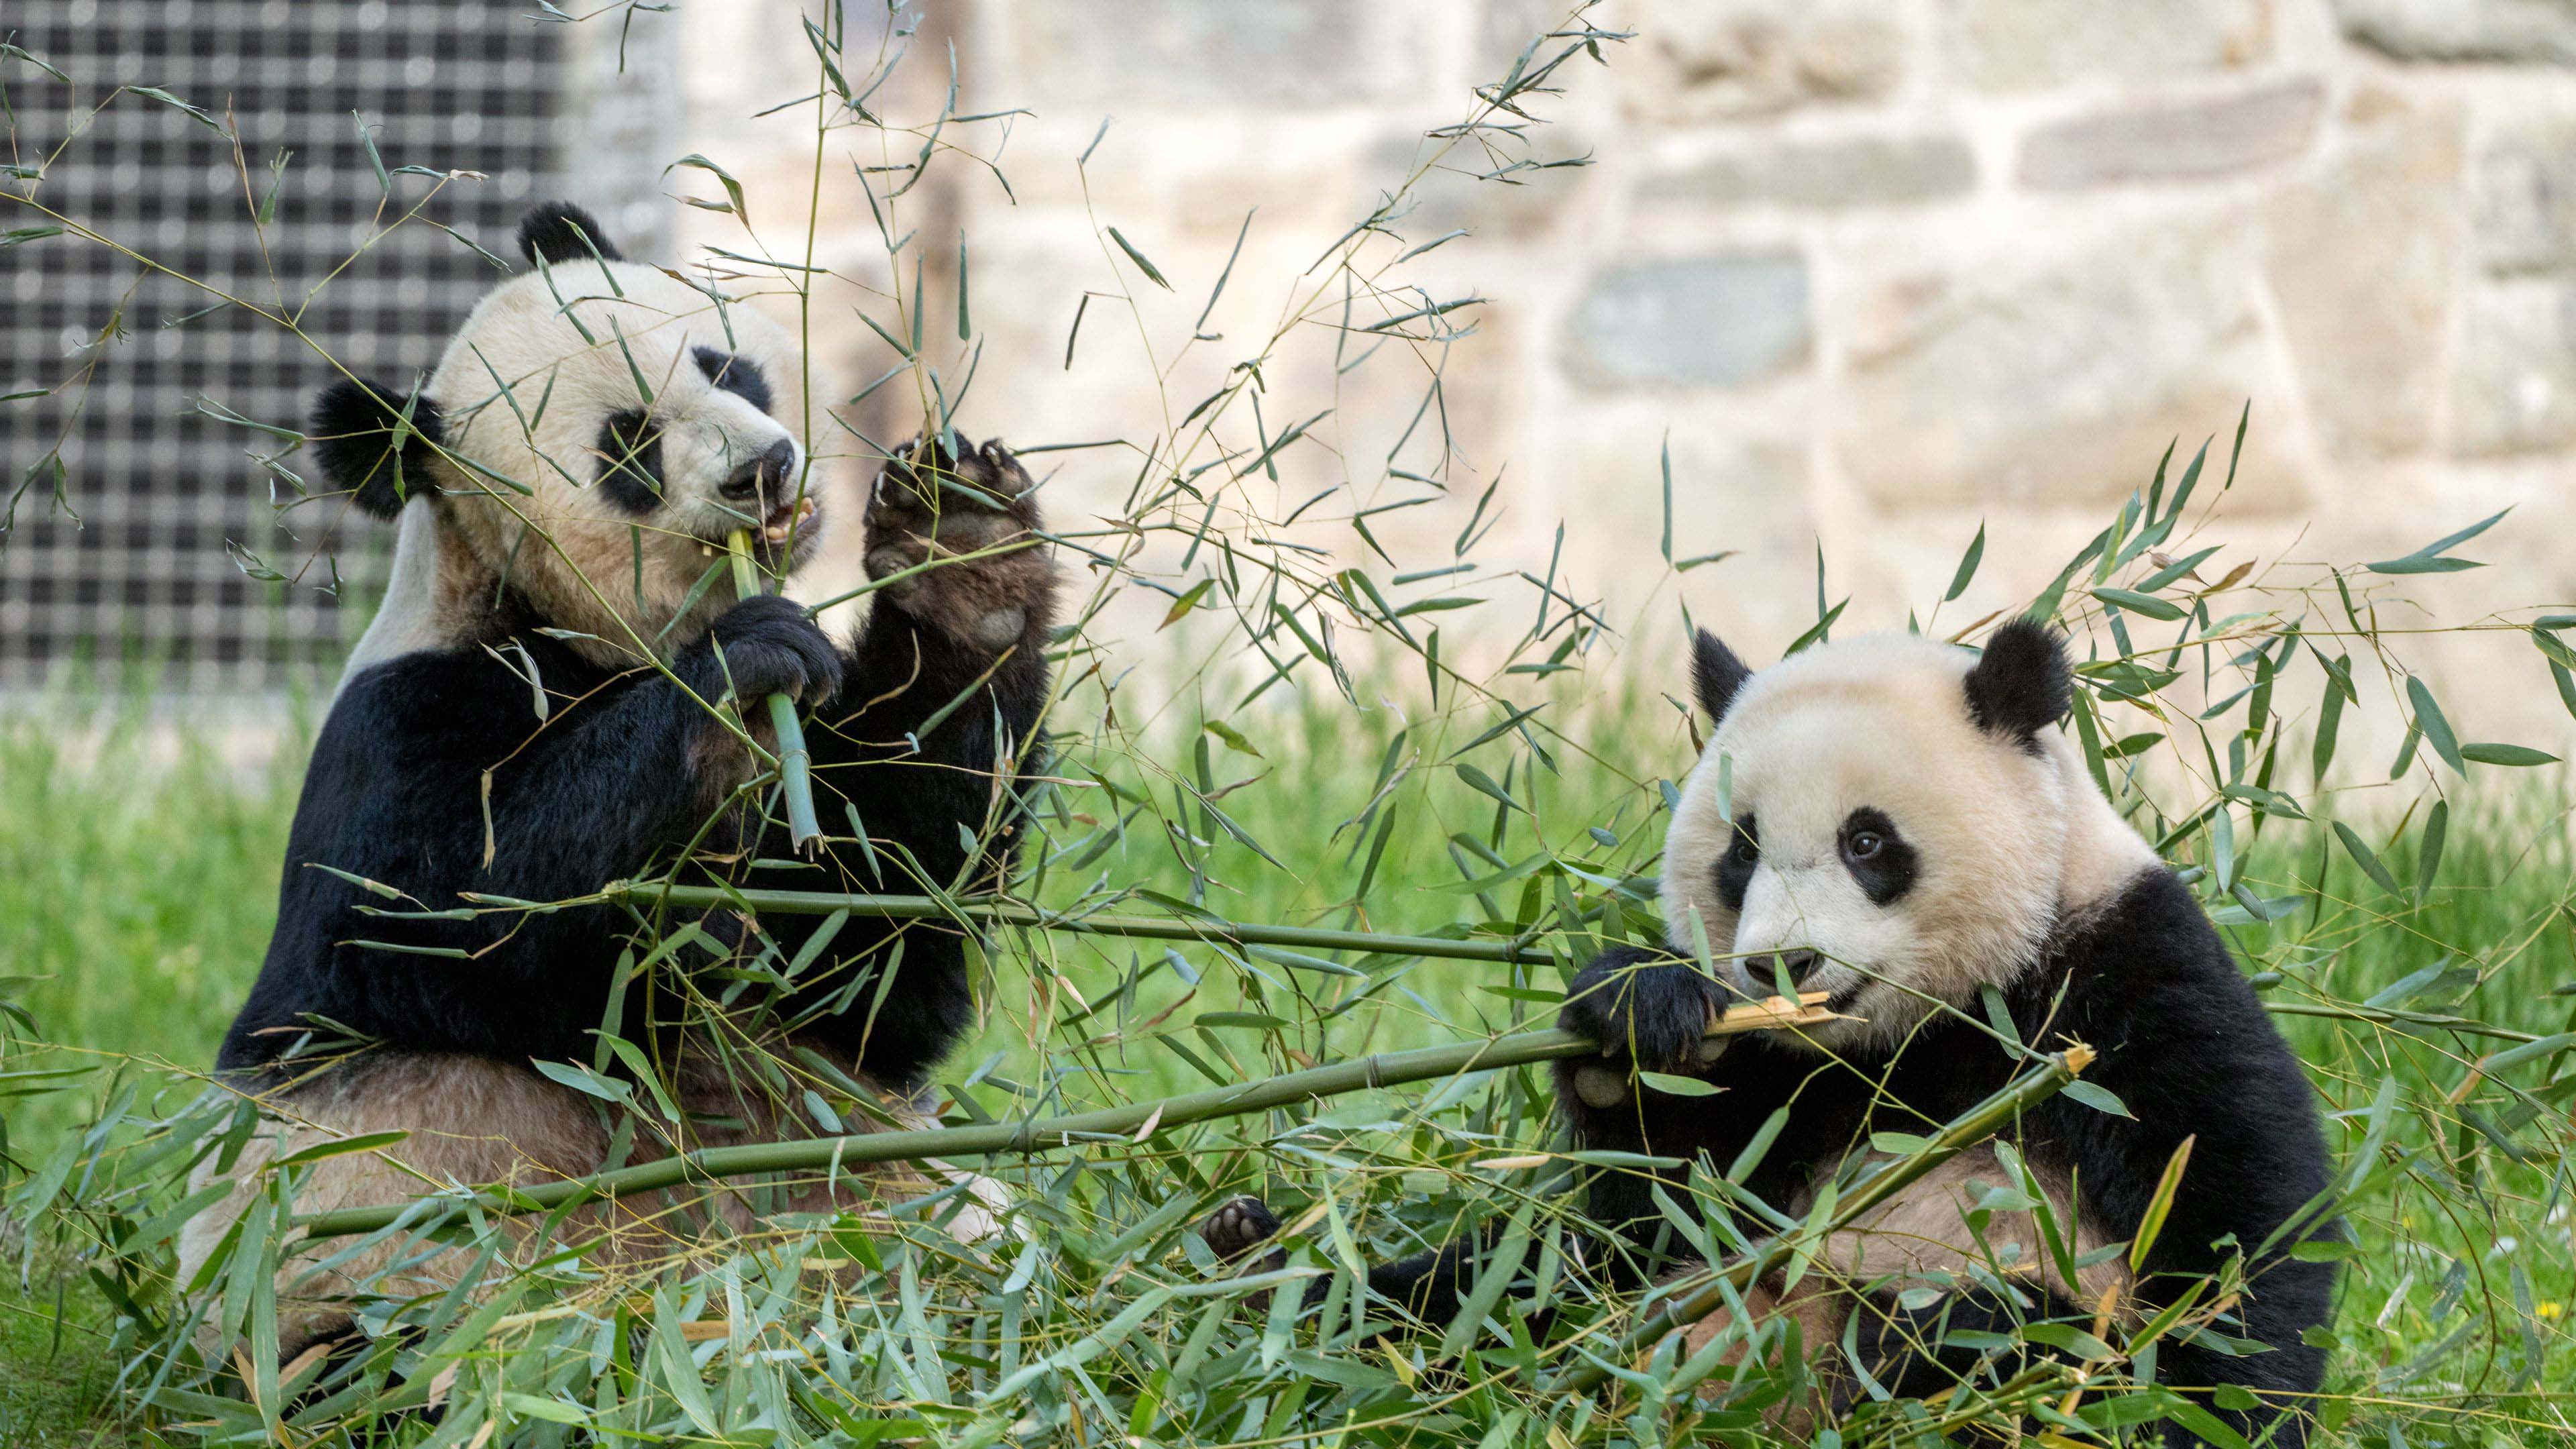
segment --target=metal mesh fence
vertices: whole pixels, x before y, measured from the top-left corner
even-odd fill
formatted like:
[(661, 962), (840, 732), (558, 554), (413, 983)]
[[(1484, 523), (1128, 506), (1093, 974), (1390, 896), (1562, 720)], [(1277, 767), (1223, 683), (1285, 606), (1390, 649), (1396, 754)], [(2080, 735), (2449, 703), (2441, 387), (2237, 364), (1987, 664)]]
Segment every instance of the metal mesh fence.
[[(555, 193), (592, 124), (565, 100), (582, 44), (566, 26), (536, 23), (525, 0), (40, 0), (7, 8), (0, 32), (69, 75), (68, 85), (20, 63), (6, 74), (20, 166), (63, 148), (36, 193), (47, 205), (147, 257), (232, 296), (296, 314), (304, 334), (363, 374), (400, 382), (429, 365), (454, 322), (499, 273), (468, 246), (428, 225), (381, 230), (432, 183), (396, 177), (390, 202), (357, 129), (362, 114), (384, 163), (484, 172), (443, 186), (423, 213), (507, 258), (515, 219), (532, 199)], [(29, 688), (84, 666), (191, 691), (264, 689), (326, 672), (354, 631), (383, 567), (384, 531), (329, 498), (278, 515), (272, 505), (294, 495), (252, 456), (278, 452), (281, 440), (209, 415), (218, 410), (298, 427), (329, 366), (303, 340), (238, 306), (109, 248), (60, 235), (0, 252), (0, 394), (52, 388), (51, 395), (0, 406), (10, 491), (59, 443), (71, 513), (52, 506), (51, 468), (40, 468), (0, 549), (0, 688)], [(158, 87), (231, 121), (243, 154), (180, 109), (131, 92), (90, 113), (118, 85)], [(270, 225), (250, 222), (278, 153), (290, 153)], [(238, 547), (288, 581), (258, 579), (234, 554)]]

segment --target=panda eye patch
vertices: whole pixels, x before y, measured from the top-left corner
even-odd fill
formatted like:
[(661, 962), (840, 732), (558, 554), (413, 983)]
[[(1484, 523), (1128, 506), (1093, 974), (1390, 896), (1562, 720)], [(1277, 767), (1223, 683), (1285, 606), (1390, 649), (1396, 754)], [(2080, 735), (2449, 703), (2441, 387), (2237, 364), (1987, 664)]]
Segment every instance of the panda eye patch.
[(1866, 807), (1850, 813), (1838, 832), (1838, 848), (1844, 865), (1874, 905), (1887, 906), (1910, 890), (1920, 869), (1917, 854), (1884, 812)]
[(662, 498), (660, 433), (641, 411), (627, 410), (612, 414), (604, 421), (594, 446), (602, 461), (598, 484), (618, 507), (632, 514), (646, 514), (658, 507)]
[(1753, 816), (1748, 814), (1734, 822), (1733, 840), (1717, 861), (1714, 873), (1720, 899), (1728, 909), (1740, 911), (1760, 858), (1758, 827)]
[(703, 375), (718, 388), (736, 393), (765, 413), (771, 411), (774, 396), (761, 367), (739, 354), (728, 354), (713, 347), (700, 345), (693, 349), (692, 356)]

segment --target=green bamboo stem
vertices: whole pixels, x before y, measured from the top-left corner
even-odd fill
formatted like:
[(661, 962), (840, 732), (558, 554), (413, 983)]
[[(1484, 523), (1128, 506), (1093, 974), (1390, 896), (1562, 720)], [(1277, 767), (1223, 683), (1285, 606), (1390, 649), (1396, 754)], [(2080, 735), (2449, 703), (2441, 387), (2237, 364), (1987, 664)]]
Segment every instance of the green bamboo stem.
[[(607, 897), (639, 903), (663, 902), (686, 909), (701, 910), (739, 906), (772, 913), (820, 915), (845, 910), (854, 915), (901, 919), (958, 919), (1068, 933), (1179, 941), (1198, 941), (1505, 963), (1548, 964), (1553, 954), (1523, 939), (1453, 939), (1449, 938), (1168, 917), (1093, 915), (1069, 916), (993, 897), (969, 897), (945, 901), (920, 895), (860, 894), (666, 885), (649, 882), (617, 882), (604, 889)], [(2438, 1030), (2524, 1043), (2539, 1040), (2539, 1036), (2459, 1016), (2342, 1004), (2264, 1000), (2269, 1013)]]
[[(1922, 1149), (1895, 1160), (1845, 1195), (1817, 1237), (1844, 1230), (1900, 1190), (1965, 1150), (1989, 1138), (2010, 1121), (2068, 1086), (2095, 1057), (2092, 1048), (2078, 1043), (2048, 1057), (2045, 1066), (2010, 1083), (1936, 1132)], [(1772, 1237), (1743, 1256), (1680, 1280), (1656, 1308), (1635, 1322), (1605, 1358), (1615, 1362), (1631, 1359), (1666, 1336), (1726, 1306), (1729, 1291), (1740, 1295), (1745, 1287), (1780, 1269), (1809, 1235), (1804, 1229)], [(1582, 1363), (1570, 1368), (1546, 1386), (1552, 1392), (1587, 1392), (1610, 1376), (1599, 1363)]]
[[(782, 692), (767, 696), (767, 708), (775, 731), (782, 789), (786, 806), (792, 845), (801, 852), (810, 852), (820, 839), (821, 831), (813, 799), (810, 755), (792, 699)], [(750, 598), (764, 592), (752, 562), (748, 530), (735, 528), (729, 536), (728, 545), (738, 598)]]
[(1019, 903), (983, 898), (943, 901), (928, 896), (851, 894), (620, 882), (605, 888), (611, 898), (701, 910), (735, 906), (783, 914), (825, 914), (846, 910), (855, 915), (896, 918), (958, 918), (1061, 932), (1176, 941), (1198, 941), (1510, 963), (1547, 964), (1555, 959), (1549, 951), (1517, 940), (1478, 940), (1179, 918), (1096, 915), (1067, 916)]
[[(1293, 1105), (1320, 1097), (1597, 1053), (1597, 1043), (1570, 1032), (1544, 1029), (1431, 1048), (1377, 1054), (1359, 1060), (1292, 1072), (1258, 1081), (1072, 1114), (955, 1128), (882, 1132), (702, 1149), (585, 1177), (529, 1187), (476, 1189), (473, 1200), (485, 1214), (507, 1215), (546, 1210), (571, 1202), (651, 1192), (687, 1183), (748, 1174), (819, 1170), (886, 1162), (1028, 1154), (1106, 1138), (1136, 1144), (1185, 1125)], [(465, 1209), (460, 1198), (431, 1198), (408, 1203), (329, 1211), (300, 1220), (309, 1239), (367, 1233), (401, 1222), (422, 1231)], [(1711, 1037), (1818, 1024), (1835, 1018), (1819, 1005), (1756, 1003), (1731, 1007), (1709, 1027)]]

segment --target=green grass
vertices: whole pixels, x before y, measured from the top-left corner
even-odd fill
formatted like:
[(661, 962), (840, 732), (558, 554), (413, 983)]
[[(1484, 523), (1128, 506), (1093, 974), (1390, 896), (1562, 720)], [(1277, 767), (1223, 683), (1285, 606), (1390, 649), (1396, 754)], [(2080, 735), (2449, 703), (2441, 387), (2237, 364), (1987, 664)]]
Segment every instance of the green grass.
[[(2526, 1090), (2564, 1119), (2567, 1079), (2550, 1060), (2509, 1073), (2512, 1093), (2471, 1074), (2470, 1058), (2508, 1044), (2326, 1018), (2284, 1020), (2338, 1118), (2337, 1149), (2352, 1150), (2382, 1079), (2395, 1079), (2403, 1107), (2389, 1143), (2418, 1155), (2352, 1214), (2359, 1241), (2339, 1312), (2336, 1380), (2357, 1442), (2461, 1443), (2565, 1441), (2566, 1384), (2576, 1373), (2564, 1163), (2528, 1152), (2564, 1138), (2506, 1116)], [(293, 750), (272, 770), (243, 776), (191, 747), (157, 758), (130, 719), (93, 719), (93, 748), (62, 749), (59, 719), (0, 717), (0, 946), (45, 1037), (66, 1046), (45, 1064), (139, 1057), (203, 1066), (263, 950), (295, 787)], [(2562, 782), (2552, 774), (2536, 789), (2460, 796), (2432, 889), (2419, 902), (2388, 897), (2323, 832), (2271, 823), (2247, 870), (2260, 894), (2307, 897), (2287, 919), (2229, 930), (2250, 967), (2281, 971), (2275, 1001), (2357, 1002), (2444, 958), (2468, 967), (2402, 1003), (2541, 1035), (2571, 1028), (2571, 860)], [(1247, 968), (1192, 950), (1193, 989), (1152, 945), (1053, 937), (997, 946), (983, 1039), (954, 1058), (953, 1076), (1002, 1058), (975, 1094), (996, 1110), (1009, 1104), (992, 1084), (1085, 1063), (1101, 1092), (1132, 1099), (1203, 1085), (1196, 1071), (1149, 1041), (1097, 1054), (1072, 1049), (1108, 1024), (1143, 1022), (1184, 995), (1194, 1011), (1266, 1011), (1300, 1024), (1287, 1032), (1197, 1031), (1201, 1053), (1250, 1076), (1298, 1066), (1297, 1053), (1334, 1056), (1446, 1040), (1547, 1014), (1544, 1007), (1487, 988), (1556, 982), (1463, 962), (1420, 962), (1370, 983), (1367, 1009), (1335, 1013), (1342, 981)], [(1368, 853), (1348, 821), (1371, 796), (1392, 726), (1337, 707), (1281, 709), (1237, 722), (1255, 756), (1205, 734), (1137, 753), (1212, 783), (1229, 818), (1285, 865), (1274, 869), (1220, 829), (1192, 841), (1139, 820), (1079, 877), (1059, 867), (1045, 893), (1063, 900), (1091, 878), (1143, 883), (1246, 920), (1344, 922)], [(1491, 840), (1504, 858), (1522, 856), (1532, 834), (1626, 870), (1643, 868), (1660, 840), (1652, 772), (1677, 772), (1689, 751), (1678, 716), (1659, 698), (1596, 702), (1573, 736), (1621, 742), (1642, 780), (1556, 747), (1564, 775), (1510, 786), (1536, 817), (1509, 811), (1444, 770), (1398, 786), (1399, 815), (1366, 898), (1365, 924), (1401, 931), (1513, 912), (1523, 881), (1477, 897), (1460, 879), (1493, 871), (1460, 840)], [(145, 1443), (117, 1421), (103, 1301), (39, 1252), (0, 1303), (0, 1408), (11, 1445)], [(12, 1139), (29, 1154), (66, 1124), (82, 1092), (15, 1103)], [(1435, 762), (1483, 728), (1474, 706), (1418, 725), (1409, 743)], [(1308, 1162), (1272, 1157), (1268, 1188), (1292, 1200), (1331, 1179)], [(1067, 790), (1059, 838), (1084, 836), (1106, 791)], [(1370, 1194), (1394, 1220), (1409, 1216), (1392, 1199), (1429, 1181), (1393, 1173)], [(2379, 853), (2400, 882), (2417, 879), (2412, 831)], [(1050, 988), (1052, 1024), (1032, 1034), (1030, 1000)], [(1385, 1114), (1356, 1106), (1324, 1120), (1363, 1123)], [(1085, 742), (1075, 740), (1067, 778), (1084, 779)], [(1076, 1024), (1072, 992), (1100, 1009)]]

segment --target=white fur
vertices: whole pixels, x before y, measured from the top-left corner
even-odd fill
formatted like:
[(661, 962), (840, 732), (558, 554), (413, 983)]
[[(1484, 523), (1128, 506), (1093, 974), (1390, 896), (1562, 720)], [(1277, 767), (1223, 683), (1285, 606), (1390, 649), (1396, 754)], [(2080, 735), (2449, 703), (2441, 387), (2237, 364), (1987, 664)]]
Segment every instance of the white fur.
[[(730, 587), (709, 588), (686, 620), (673, 621), (690, 589), (755, 505), (727, 504), (716, 491), (740, 463), (785, 438), (798, 449), (788, 487), (805, 489), (804, 366), (791, 337), (744, 302), (720, 310), (710, 298), (652, 266), (582, 261), (553, 265), (550, 279), (533, 271), (494, 287), (459, 325), (425, 391), (441, 410), (445, 450), (468, 465), (434, 464), (435, 499), (417, 497), (403, 509), (388, 594), (342, 676), (412, 650), (451, 642), (476, 613), (466, 581), (484, 586), (506, 577), (553, 626), (597, 637), (570, 642), (602, 663), (631, 663), (657, 639), (664, 654), (691, 640), (734, 599)], [(596, 485), (605, 463), (596, 444), (605, 418), (626, 410), (643, 410), (660, 441), (663, 502), (646, 515), (629, 514)], [(773, 392), (774, 417), (705, 377), (691, 354), (702, 345), (755, 363)], [(639, 603), (634, 553), (639, 528), (644, 560)], [(809, 538), (821, 530), (819, 513), (798, 529)], [(648, 408), (634, 380), (639, 372), (653, 396)]]
[[(1666, 842), (1663, 891), (1671, 945), (1692, 951), (1691, 914), (1697, 911), (1712, 947), (1747, 959), (1753, 987), (1768, 993), (1768, 953), (1811, 948), (1826, 958), (1801, 987), (1851, 997), (1841, 1009), (1858, 1019), (1815, 1029), (1810, 1040), (1824, 1050), (1890, 1051), (1934, 1008), (1923, 997), (1967, 1008), (1981, 983), (2003, 983), (2034, 959), (2060, 920), (2100, 900), (2155, 861), (2151, 849), (2114, 811), (2059, 728), (2044, 730), (2041, 754), (1979, 729), (1968, 717), (1964, 681), (1976, 658), (1970, 651), (1912, 636), (1882, 633), (1819, 646), (1756, 674), (1742, 686), (1685, 789)], [(1882, 810), (1918, 855), (1913, 889), (1884, 907), (1872, 903), (1836, 852), (1839, 825), (1862, 806)], [(1714, 871), (1744, 814), (1755, 816), (1761, 854), (1738, 917), (1720, 899)], [(1722, 774), (1727, 781), (1731, 816), (1720, 800)]]

